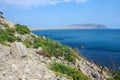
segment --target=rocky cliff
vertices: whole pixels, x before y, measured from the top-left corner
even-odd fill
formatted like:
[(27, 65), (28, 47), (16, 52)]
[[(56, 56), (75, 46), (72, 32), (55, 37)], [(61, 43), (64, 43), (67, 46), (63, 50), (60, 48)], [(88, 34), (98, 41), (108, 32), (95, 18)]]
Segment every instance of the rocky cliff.
[[(25, 25), (22, 25), (13, 23), (2, 17), (0, 17), (0, 80), (106, 80), (106, 79), (111, 77), (109, 74), (109, 70), (106, 68), (104, 68), (93, 63), (88, 61), (85, 59), (79, 56), (78, 57), (77, 51), (76, 51), (69, 47), (63, 45), (59, 43), (49, 39), (43, 36), (39, 37), (38, 36), (31, 33), (28, 28), (27, 29)], [(53, 62), (63, 64), (70, 67), (65, 67), (69, 72), (69, 70), (73, 71), (69, 73), (65, 72), (65, 69), (61, 68), (64, 66), (60, 66), (54, 65), (54, 68), (51, 64), (51, 63), (55, 63)], [(58, 69), (60, 69), (58, 70), (55, 70), (55, 68)], [(60, 70), (63, 70), (63, 72), (59, 71)], [(53, 69), (49, 68), (52, 67), (53, 67)], [(71, 70), (72, 69), (73, 69), (75, 70)]]

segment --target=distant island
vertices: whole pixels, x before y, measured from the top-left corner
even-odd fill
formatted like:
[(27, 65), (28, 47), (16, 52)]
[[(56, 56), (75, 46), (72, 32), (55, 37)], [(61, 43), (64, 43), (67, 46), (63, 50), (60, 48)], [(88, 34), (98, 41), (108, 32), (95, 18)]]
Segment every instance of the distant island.
[(107, 29), (109, 28), (104, 25), (100, 24), (74, 24), (66, 27), (68, 29)]
[(31, 31), (36, 30), (50, 30), (63, 29), (110, 29), (106, 26), (101, 24), (74, 24), (72, 25), (71, 25), (59, 28), (30, 28)]

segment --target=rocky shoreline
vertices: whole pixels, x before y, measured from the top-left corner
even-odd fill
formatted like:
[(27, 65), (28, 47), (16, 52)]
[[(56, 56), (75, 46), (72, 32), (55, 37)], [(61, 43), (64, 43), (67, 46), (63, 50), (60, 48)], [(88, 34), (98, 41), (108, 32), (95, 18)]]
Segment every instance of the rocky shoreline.
[(45, 57), (41, 56), (43, 55), (37, 54), (38, 49), (28, 48), (24, 47), (26, 46), (20, 42), (15, 42), (11, 44), (10, 47), (2, 45), (0, 45), (0, 52), (1, 50), (0, 57), (0, 79), (3, 80), (59, 80), (68, 80), (68, 79), (64, 77), (58, 76), (53, 72), (49, 69), (48, 68), (49, 64), (54, 61), (66, 64), (72, 66), (76, 67), (79, 71), (80, 70), (86, 75), (92, 78), (92, 80), (105, 80), (110, 77), (108, 73), (100, 68), (96, 65), (94, 63), (90, 63), (90, 62), (81, 58), (81, 60), (77, 60), (73, 63), (71, 63), (62, 59), (63, 58), (58, 58), (58, 59), (54, 57), (50, 58)]
[[(73, 79), (69, 79), (69, 78), (62, 75), (60, 75), (56, 74), (56, 72), (49, 69), (49, 67), (52, 62), (56, 62), (71, 66), (71, 67), (75, 68), (79, 71), (81, 72), (89, 78), (93, 80), (106, 80), (107, 78), (111, 78), (109, 71), (107, 68), (105, 68), (98, 66), (95, 64), (91, 62), (90, 62), (82, 57), (77, 55), (75, 51), (71, 48), (63, 45), (61, 44), (45, 38), (46, 37), (39, 37), (30, 32), (30, 31), (26, 26), (18, 24), (13, 23), (4, 18), (0, 17), (0, 40), (0, 80), (75, 80)], [(53, 50), (53, 52), (55, 48), (56, 49), (54, 54), (48, 53), (47, 50), (49, 51), (49, 52)], [(4, 34), (5, 32), (6, 34), (6, 35)], [(21, 28), (21, 32), (20, 30)], [(47, 44), (47, 48), (46, 47)], [(43, 47), (40, 47), (41, 46)], [(59, 48), (56, 48), (57, 47)], [(62, 50), (64, 51), (61, 51)]]

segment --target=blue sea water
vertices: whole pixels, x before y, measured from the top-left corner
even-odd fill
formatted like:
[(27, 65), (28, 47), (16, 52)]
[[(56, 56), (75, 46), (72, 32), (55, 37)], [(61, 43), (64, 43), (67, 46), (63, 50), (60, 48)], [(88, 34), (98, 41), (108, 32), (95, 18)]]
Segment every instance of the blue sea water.
[[(37, 30), (32, 32), (40, 36), (45, 36), (58, 41), (66, 45), (70, 46), (74, 48), (78, 48), (79, 50), (79, 55), (81, 55), (85, 57), (89, 60), (94, 62), (103, 66), (106, 66), (112, 69), (116, 69), (116, 68), (120, 67), (120, 30), (118, 29), (114, 29), (92, 30), (84, 30), (77, 29), (73, 29), (69, 30)], [(82, 48), (83, 47), (85, 48)]]

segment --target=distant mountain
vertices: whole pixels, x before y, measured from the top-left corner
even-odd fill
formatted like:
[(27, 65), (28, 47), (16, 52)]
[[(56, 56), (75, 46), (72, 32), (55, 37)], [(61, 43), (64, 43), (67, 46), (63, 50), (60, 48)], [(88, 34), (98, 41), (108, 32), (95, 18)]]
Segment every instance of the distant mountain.
[(108, 29), (105, 25), (99, 24), (75, 24), (73, 25), (68, 26), (65, 28), (72, 29)]

